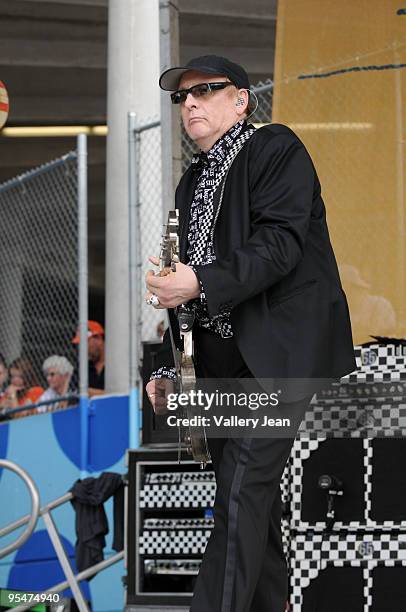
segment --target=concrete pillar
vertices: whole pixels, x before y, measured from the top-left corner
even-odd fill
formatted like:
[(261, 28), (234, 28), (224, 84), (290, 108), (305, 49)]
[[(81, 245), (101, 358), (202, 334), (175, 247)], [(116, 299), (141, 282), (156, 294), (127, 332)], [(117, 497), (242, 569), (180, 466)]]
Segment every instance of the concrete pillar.
[(129, 266), (128, 213), (128, 160), (127, 113), (134, 110), (140, 122), (159, 115), (160, 96), (157, 84), (160, 70), (159, 61), (159, 0), (110, 0), (108, 19), (108, 79), (107, 120), (108, 124), (106, 178), (106, 389), (115, 392), (128, 392), (129, 372), (129, 319), (128, 270)]
[[(162, 195), (164, 222), (166, 222), (168, 210), (174, 208), (174, 192), (182, 174), (180, 114), (179, 108), (171, 104), (169, 93), (161, 90), (161, 111), (162, 133), (161, 141), (162, 159)], [(179, 65), (179, 13), (178, 0), (161, 0), (160, 7), (161, 41), (160, 47), (161, 71)]]

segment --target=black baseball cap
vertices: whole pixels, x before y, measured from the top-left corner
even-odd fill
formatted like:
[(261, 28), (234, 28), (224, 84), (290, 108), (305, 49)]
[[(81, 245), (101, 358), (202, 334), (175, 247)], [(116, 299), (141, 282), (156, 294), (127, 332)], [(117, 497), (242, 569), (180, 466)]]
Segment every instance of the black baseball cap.
[(226, 58), (214, 55), (208, 55), (195, 58), (191, 60), (184, 66), (171, 68), (163, 72), (159, 80), (159, 85), (161, 89), (168, 91), (177, 91), (181, 77), (186, 71), (195, 70), (203, 73), (212, 74), (219, 74), (228, 77), (231, 82), (239, 89), (249, 89), (249, 80), (246, 71), (239, 65), (231, 61)]

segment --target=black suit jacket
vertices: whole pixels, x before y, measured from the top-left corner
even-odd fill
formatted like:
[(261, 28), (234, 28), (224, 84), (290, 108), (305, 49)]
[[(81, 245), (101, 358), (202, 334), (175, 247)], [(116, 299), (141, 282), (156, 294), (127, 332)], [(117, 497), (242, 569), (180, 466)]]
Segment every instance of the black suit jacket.
[[(258, 378), (280, 377), (285, 378), (338, 378), (354, 370), (355, 364), (349, 312), (329, 237), (319, 180), (310, 157), (300, 139), (286, 126), (275, 124), (257, 130), (236, 157), (227, 176), (223, 199), (214, 234), (215, 263), (195, 268), (203, 284), (210, 314), (215, 315), (231, 307), (231, 320), (237, 345), (251, 372)], [(196, 184), (196, 174), (191, 168), (183, 175), (176, 192), (176, 206), (179, 210), (181, 261), (185, 262), (189, 213)]]

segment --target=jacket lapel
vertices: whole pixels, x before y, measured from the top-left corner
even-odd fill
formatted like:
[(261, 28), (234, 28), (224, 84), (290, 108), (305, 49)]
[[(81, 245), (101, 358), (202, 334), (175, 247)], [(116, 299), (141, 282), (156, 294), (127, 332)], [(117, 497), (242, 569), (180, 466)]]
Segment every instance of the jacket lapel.
[(180, 258), (181, 262), (185, 262), (187, 250), (188, 240), (187, 242), (188, 223), (191, 205), (197, 182), (197, 174), (190, 167), (183, 177), (176, 193), (176, 206), (179, 210), (179, 222)]

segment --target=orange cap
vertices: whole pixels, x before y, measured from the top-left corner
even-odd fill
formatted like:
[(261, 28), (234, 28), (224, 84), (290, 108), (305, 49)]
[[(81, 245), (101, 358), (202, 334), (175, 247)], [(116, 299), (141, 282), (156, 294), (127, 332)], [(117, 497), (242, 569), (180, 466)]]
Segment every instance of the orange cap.
[[(90, 320), (88, 320), (88, 330), (87, 337), (89, 338), (93, 336), (99, 335), (104, 336), (104, 329), (102, 325), (96, 321)], [(80, 340), (80, 335), (78, 330), (75, 336), (72, 340), (73, 345), (74, 344), (79, 344)]]

